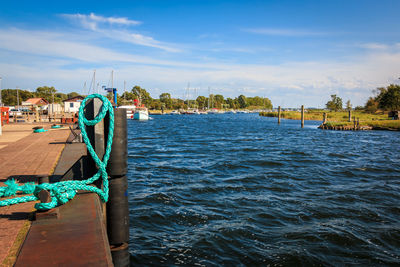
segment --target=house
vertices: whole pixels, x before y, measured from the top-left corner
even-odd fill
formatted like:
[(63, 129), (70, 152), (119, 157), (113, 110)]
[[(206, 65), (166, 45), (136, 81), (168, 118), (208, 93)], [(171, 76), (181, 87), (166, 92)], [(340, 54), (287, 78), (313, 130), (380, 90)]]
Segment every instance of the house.
[(64, 104), (64, 112), (69, 113), (74, 113), (78, 112), (82, 101), (83, 101), (84, 97), (80, 96), (76, 96), (65, 100), (63, 100)]
[(36, 108), (40, 108), (41, 110), (46, 109), (49, 103), (46, 99), (42, 98), (30, 98), (25, 101), (22, 102), (21, 105), (31, 110), (36, 110)]

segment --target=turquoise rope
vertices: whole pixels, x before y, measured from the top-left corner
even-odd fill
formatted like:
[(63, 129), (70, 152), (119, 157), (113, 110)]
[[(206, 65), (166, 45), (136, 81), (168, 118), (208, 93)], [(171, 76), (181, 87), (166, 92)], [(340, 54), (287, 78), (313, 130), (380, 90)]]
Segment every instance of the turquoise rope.
[(36, 129), (32, 132), (37, 133), (47, 132), (49, 130), (45, 130), (42, 128), (38, 129)]
[[(85, 143), (90, 154), (98, 167), (97, 173), (87, 180), (77, 181), (66, 181), (54, 183), (45, 183), (37, 185), (33, 183), (27, 183), (19, 186), (13, 179), (5, 181), (6, 187), (0, 187), (0, 197), (6, 197), (15, 196), (18, 192), (31, 195), (7, 199), (0, 201), (0, 207), (21, 203), (39, 200), (38, 193), (42, 190), (49, 190), (51, 197), (51, 202), (47, 203), (38, 203), (34, 205), (37, 210), (47, 210), (66, 203), (76, 195), (77, 190), (83, 190), (97, 193), (103, 202), (107, 202), (109, 189), (108, 184), (108, 175), (106, 171), (106, 167), (110, 156), (112, 142), (114, 130), (114, 110), (109, 100), (104, 96), (97, 94), (93, 94), (86, 97), (82, 102), (79, 111), (79, 126)], [(106, 115), (108, 111), (110, 122), (107, 143), (103, 161), (100, 160), (93, 148), (87, 135), (86, 126), (94, 126), (102, 120)], [(92, 120), (85, 119), (84, 110), (87, 101), (95, 98), (100, 99), (103, 103), (100, 111), (96, 117)], [(103, 190), (91, 185), (95, 181), (102, 177)]]

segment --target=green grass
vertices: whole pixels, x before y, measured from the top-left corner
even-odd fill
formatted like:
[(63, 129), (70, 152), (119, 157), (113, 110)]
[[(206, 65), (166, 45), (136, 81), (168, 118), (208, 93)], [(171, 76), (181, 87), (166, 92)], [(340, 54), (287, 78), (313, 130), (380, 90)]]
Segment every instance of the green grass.
[[(400, 130), (400, 120), (393, 120), (389, 119), (387, 114), (380, 113), (378, 114), (372, 114), (359, 111), (352, 111), (352, 121), (355, 116), (359, 121), (361, 126), (370, 126), (375, 129)], [(311, 111), (305, 112), (305, 120), (316, 120), (323, 121), (323, 112), (327, 113), (327, 121), (326, 125), (329, 127), (335, 127), (348, 126), (352, 127), (354, 125), (353, 121), (348, 122), (348, 111), (337, 112), (333, 112), (320, 110)], [(281, 118), (299, 120), (301, 119), (301, 113), (294, 111), (285, 111), (281, 113)], [(259, 116), (273, 117), (278, 117), (278, 112), (261, 112)]]

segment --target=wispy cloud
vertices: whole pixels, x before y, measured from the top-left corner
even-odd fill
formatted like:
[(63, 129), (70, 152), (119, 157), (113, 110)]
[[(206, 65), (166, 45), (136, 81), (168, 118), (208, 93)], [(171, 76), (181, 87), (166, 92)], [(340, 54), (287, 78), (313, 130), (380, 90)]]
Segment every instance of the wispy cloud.
[(385, 50), (390, 48), (390, 46), (386, 44), (378, 43), (366, 43), (358, 45), (362, 48), (373, 50)]
[(327, 35), (327, 33), (323, 32), (313, 31), (298, 29), (292, 29), (272, 28), (250, 28), (246, 29), (243, 29), (243, 31), (250, 33), (264, 35), (279, 36), (294, 37), (315, 36), (320, 36)]
[(13, 28), (8, 30), (0, 30), (0, 49), (7, 49), (5, 50), (29, 54), (46, 56), (50, 57), (67, 58), (77, 60), (84, 62), (102, 63), (119, 62), (125, 62), (145, 64), (168, 65), (173, 65), (173, 62), (159, 60), (149, 57), (138, 55), (122, 53), (110, 49), (104, 48), (91, 44), (69, 40), (68, 35), (59, 33), (36, 31), (27, 31)]
[[(105, 37), (133, 44), (150, 47), (157, 48), (169, 52), (180, 52), (181, 50), (173, 46), (154, 39), (153, 37), (148, 36), (135, 32), (130, 32), (125, 29), (121, 29), (121, 26), (126, 26), (139, 25), (143, 22), (133, 20), (123, 17), (105, 17), (97, 15), (90, 13), (89, 15), (81, 14), (62, 14), (61, 16), (69, 19), (76, 22), (85, 29), (90, 30), (97, 33), (101, 35), (101, 37)], [(116, 29), (112, 27), (105, 27), (105, 24), (118, 27)]]
[[(315, 61), (289, 62), (278, 64), (259, 64), (225, 63), (221, 60), (201, 60), (191, 61), (178, 54), (165, 56), (170, 60), (165, 60), (159, 55), (144, 56), (103, 47), (89, 39), (77, 41), (76, 36), (64, 32), (30, 31), (13, 28), (7, 29), (0, 29), (0, 57), (8, 56), (13, 59), (0, 62), (0, 72), (9, 86), (33, 87), (48, 83), (60, 88), (75, 88), (80, 86), (94, 67), (106, 78), (110, 64), (116, 70), (119, 80), (136, 81), (153, 93), (152, 88), (160, 88), (181, 98), (182, 92), (178, 89), (170, 90), (170, 88), (184, 88), (186, 81), (212, 87), (230, 97), (239, 95), (246, 88), (247, 92), (270, 97), (274, 104), (289, 100), (296, 104), (323, 105), (330, 93), (336, 93), (345, 99), (350, 99), (356, 105), (364, 104), (374, 88), (386, 85), (398, 78), (396, 70), (400, 69), (400, 51), (391, 49), (385, 50), (369, 50), (343, 61), (328, 60), (324, 61)], [(32, 60), (27, 60), (28, 55)]]
[(174, 53), (183, 51), (181, 49), (171, 46), (167, 44), (154, 39), (153, 37), (147, 36), (137, 33), (133, 33), (125, 31), (117, 30), (111, 30), (101, 29), (103, 30), (98, 30), (97, 32), (102, 34), (102, 35), (112, 39), (121, 41), (133, 44), (139, 45), (156, 48), (169, 52), (174, 52)]
[(78, 21), (84, 26), (92, 30), (96, 30), (98, 26), (99, 23), (103, 23), (121, 25), (129, 26), (134, 25), (138, 25), (142, 23), (142, 22), (134, 20), (131, 20), (125, 17), (107, 17), (96, 15), (93, 13), (88, 14), (90, 15), (81, 14), (77, 13), (79, 14), (62, 14), (61, 16), (65, 17), (69, 19)]

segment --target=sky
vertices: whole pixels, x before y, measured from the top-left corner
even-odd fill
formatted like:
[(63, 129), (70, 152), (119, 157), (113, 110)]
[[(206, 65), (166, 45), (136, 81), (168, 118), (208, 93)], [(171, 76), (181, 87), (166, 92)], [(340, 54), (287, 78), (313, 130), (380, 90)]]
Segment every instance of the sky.
[[(0, 66), (1, 88), (19, 88), (33, 91), (40, 86), (53, 86), (59, 91), (65, 93), (74, 91), (83, 94), (102, 91), (101, 86), (116, 87), (120, 93), (137, 85), (147, 90), (153, 98), (158, 98), (161, 93), (168, 92), (174, 97), (185, 98), (188, 87), (191, 99), (198, 95), (221, 94), (225, 97), (236, 97), (240, 95), (268, 97), (274, 106), (293, 107), (323, 107), (333, 93), (345, 101), (350, 100), (353, 106), (364, 105), (374, 88), (400, 83), (400, 1), (341, 0), (311, 1), (280, 0), (272, 1), (197, 0), (139, 1), (72, 1), (2, 1), (0, 12)], [(111, 71), (115, 71), (112, 84)]]

